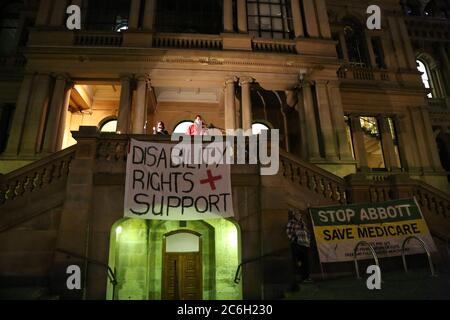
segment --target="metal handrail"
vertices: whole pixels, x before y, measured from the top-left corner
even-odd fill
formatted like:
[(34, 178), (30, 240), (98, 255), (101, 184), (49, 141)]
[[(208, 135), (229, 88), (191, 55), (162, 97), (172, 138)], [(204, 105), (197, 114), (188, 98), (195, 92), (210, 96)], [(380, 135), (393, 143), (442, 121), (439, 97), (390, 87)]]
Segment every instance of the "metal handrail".
[(359, 246), (364, 244), (368, 246), (371, 252), (377, 266), (379, 267), (379, 264), (377, 256), (375, 251), (372, 245), (366, 241), (362, 241), (358, 242), (354, 249), (353, 255), (354, 253), (354, 260), (357, 277), (359, 279), (361, 279), (360, 275), (359, 270), (357, 255), (357, 251), (359, 247)]
[(240, 277), (241, 271), (243, 266), (249, 263), (255, 262), (259, 260), (263, 259), (270, 256), (273, 256), (282, 252), (289, 250), (289, 248), (282, 248), (284, 249), (277, 250), (262, 256), (244, 261), (239, 264), (236, 271), (234, 281), (235, 284), (239, 284), (241, 279)]
[(113, 286), (113, 292), (115, 287), (118, 283), (115, 273), (111, 268), (110, 266), (102, 262), (88, 258), (79, 254), (75, 253), (62, 249), (56, 249), (55, 251), (77, 258), (81, 259), (86, 260), (90, 263), (99, 265), (107, 269), (108, 273), (107, 274), (109, 280)]
[(428, 260), (432, 276), (435, 276), (435, 273), (430, 253), (424, 241), (420, 238), (416, 236), (410, 236), (405, 239), (402, 244), (402, 258), (405, 271), (407, 273), (408, 271), (405, 252), (406, 246), (410, 241), (411, 240), (418, 240), (421, 246), (425, 251), (427, 255)]

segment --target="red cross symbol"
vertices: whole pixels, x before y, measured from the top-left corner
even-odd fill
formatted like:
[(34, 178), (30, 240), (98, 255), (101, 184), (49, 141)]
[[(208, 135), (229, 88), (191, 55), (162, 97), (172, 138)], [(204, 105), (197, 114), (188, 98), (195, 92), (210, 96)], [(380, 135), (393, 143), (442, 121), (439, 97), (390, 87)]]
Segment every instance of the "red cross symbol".
[(213, 191), (217, 189), (216, 188), (215, 182), (222, 179), (222, 177), (221, 175), (217, 176), (213, 176), (212, 172), (211, 170), (207, 170), (207, 174), (208, 178), (200, 181), (201, 184), (205, 184), (209, 183), (211, 188)]

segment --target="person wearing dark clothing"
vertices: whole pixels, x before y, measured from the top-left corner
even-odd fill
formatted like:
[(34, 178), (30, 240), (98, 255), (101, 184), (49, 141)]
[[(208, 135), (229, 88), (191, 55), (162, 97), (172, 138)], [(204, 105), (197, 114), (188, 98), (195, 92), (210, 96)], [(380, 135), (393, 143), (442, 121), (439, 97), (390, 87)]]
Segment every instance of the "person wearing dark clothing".
[(153, 134), (158, 135), (169, 135), (168, 131), (165, 128), (164, 122), (160, 121), (159, 120), (156, 127), (153, 127)]
[(299, 210), (291, 209), (289, 212), (289, 220), (286, 229), (287, 236), (290, 242), (296, 277), (296, 282), (313, 282), (310, 278), (309, 255), (311, 240), (310, 234), (307, 228), (307, 226)]

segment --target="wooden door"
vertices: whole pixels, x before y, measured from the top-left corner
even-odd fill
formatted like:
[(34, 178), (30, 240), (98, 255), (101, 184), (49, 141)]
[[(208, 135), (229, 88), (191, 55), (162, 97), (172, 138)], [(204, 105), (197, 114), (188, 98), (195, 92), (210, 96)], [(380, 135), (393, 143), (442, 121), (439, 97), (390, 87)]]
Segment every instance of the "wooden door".
[(164, 261), (163, 280), (163, 299), (168, 300), (202, 300), (202, 270), (201, 257), (199, 252), (187, 252), (185, 253), (165, 253)]

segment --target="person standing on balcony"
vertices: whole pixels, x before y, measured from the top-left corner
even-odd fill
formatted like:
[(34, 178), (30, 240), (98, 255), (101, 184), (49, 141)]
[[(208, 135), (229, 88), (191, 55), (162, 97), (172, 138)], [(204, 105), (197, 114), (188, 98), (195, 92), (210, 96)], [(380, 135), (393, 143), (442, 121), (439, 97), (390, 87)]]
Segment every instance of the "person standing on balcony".
[(199, 114), (195, 118), (194, 123), (188, 127), (188, 129), (186, 133), (188, 135), (203, 135), (206, 133), (206, 129), (202, 118)]
[(286, 230), (287, 236), (290, 242), (296, 279), (295, 288), (292, 289), (298, 289), (298, 283), (302, 283), (313, 282), (310, 278), (310, 273), (309, 260), (311, 237), (304, 219), (301, 213), (298, 209), (289, 209), (289, 218)]
[(165, 129), (165, 125), (164, 122), (160, 121), (159, 120), (156, 127), (153, 127), (153, 134), (156, 135), (169, 135), (168, 131)]

